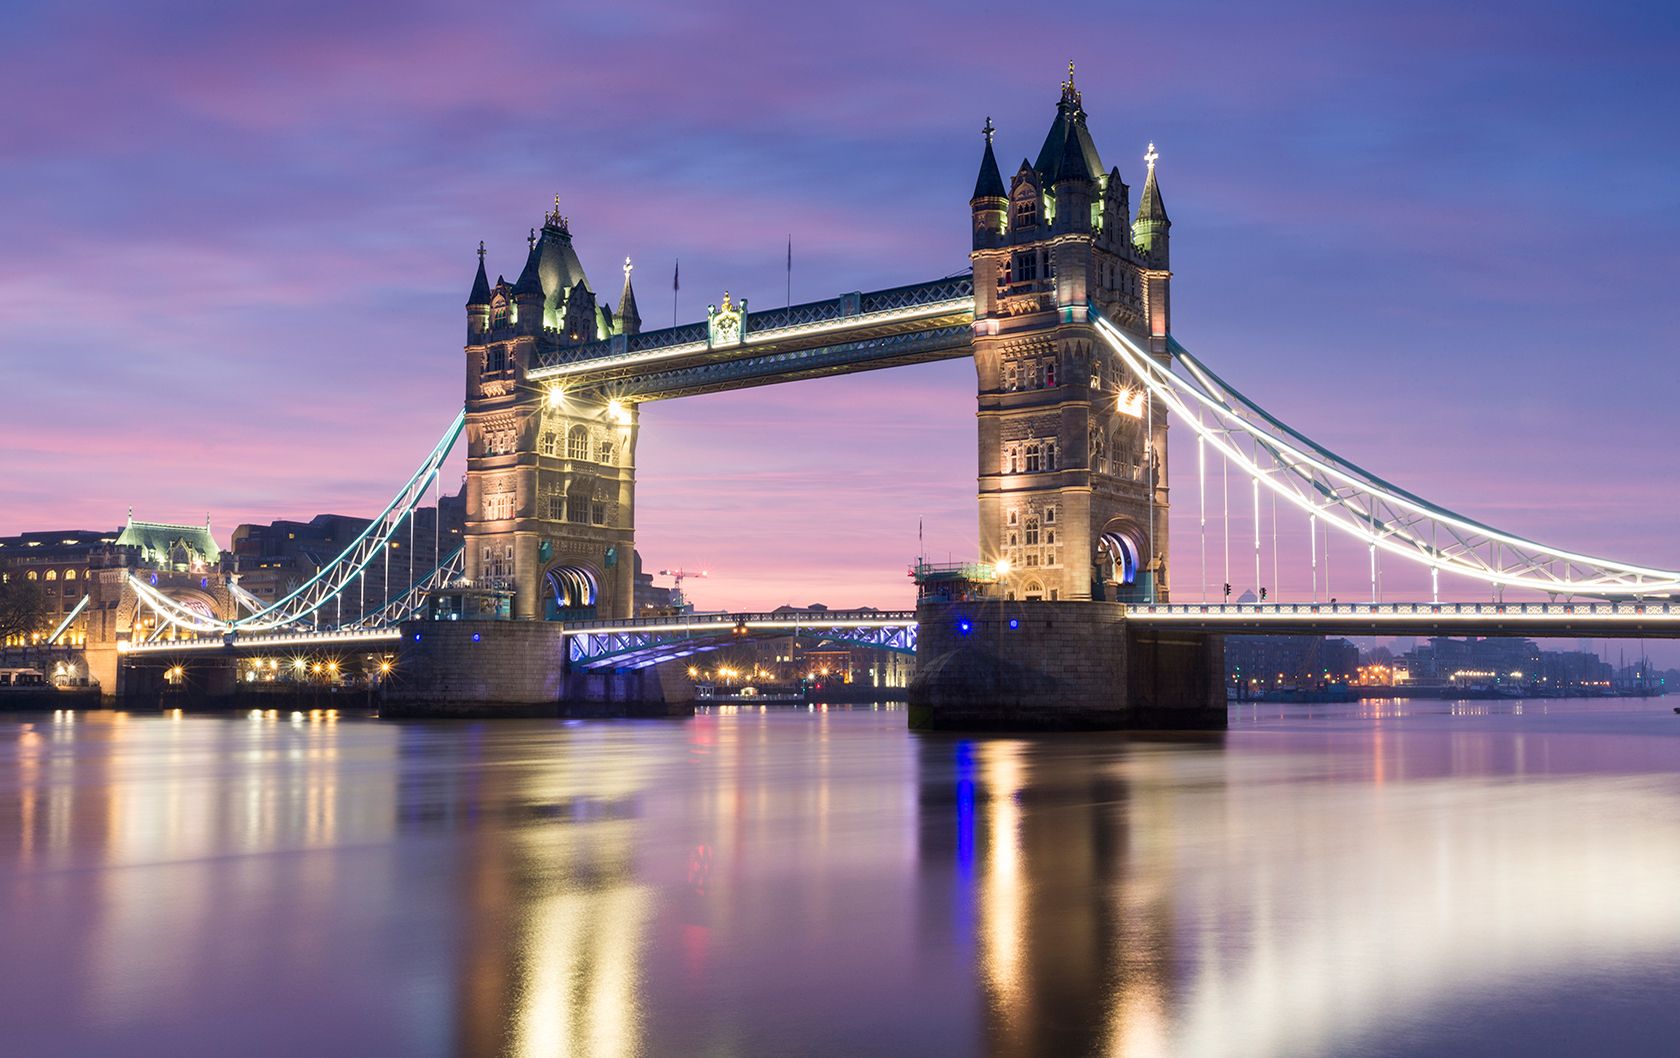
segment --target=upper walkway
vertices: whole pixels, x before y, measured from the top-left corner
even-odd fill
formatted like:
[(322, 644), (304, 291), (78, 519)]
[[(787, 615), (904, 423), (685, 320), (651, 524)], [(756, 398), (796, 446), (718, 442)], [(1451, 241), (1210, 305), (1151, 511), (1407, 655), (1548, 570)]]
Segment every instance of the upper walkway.
[(970, 353), (974, 312), (972, 277), (967, 274), (869, 292), (854, 292), (829, 299), (744, 314), (738, 334), (714, 334), (709, 322), (704, 321), (540, 352), (527, 377), (531, 381), (557, 383), (569, 389), (587, 388), (608, 390), (616, 399), (654, 400), (959, 357)]

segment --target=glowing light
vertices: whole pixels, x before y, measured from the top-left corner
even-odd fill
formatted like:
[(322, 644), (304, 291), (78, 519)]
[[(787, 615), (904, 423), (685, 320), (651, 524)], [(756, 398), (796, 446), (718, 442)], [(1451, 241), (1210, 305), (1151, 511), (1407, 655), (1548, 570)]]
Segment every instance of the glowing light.
[(1002, 559), (995, 563), (995, 570), (998, 575), (1007, 575), (1010, 571), (1012, 567), (1011, 561), (1007, 559)]
[(1139, 419), (1143, 418), (1144, 392), (1141, 388), (1133, 387), (1122, 392), (1119, 396), (1117, 403), (1117, 411), (1130, 417)]
[(549, 385), (546, 391), (546, 402), (549, 408), (558, 408), (564, 403), (565, 397), (565, 390), (559, 383)]

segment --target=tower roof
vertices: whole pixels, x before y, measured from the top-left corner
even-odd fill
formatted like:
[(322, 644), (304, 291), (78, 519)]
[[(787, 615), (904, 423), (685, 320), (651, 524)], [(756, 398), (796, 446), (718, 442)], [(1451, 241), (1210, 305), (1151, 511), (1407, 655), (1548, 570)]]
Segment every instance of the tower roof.
[(545, 222), (538, 236), (537, 247), (539, 254), (538, 268), (547, 307), (552, 308), (563, 302), (574, 287), (580, 282), (593, 293), (580, 261), (572, 245), (568, 220), (559, 213), (559, 198), (557, 194), (553, 210), (545, 215)]
[(624, 331), (628, 333), (632, 325), (639, 326), (640, 320), (639, 311), (636, 303), (631, 276), (633, 265), (627, 256), (624, 267), (624, 284), (618, 308), (617, 315)]
[(481, 240), (478, 250), (478, 262), (476, 275), (467, 303), (467, 307), (486, 306), (490, 303), (491, 294), (484, 262), (485, 252), (484, 244)]
[(1086, 115), (1082, 105), (1082, 97), (1073, 80), (1073, 65), (1070, 61), (1068, 78), (1063, 84), (1056, 117), (1044, 141), (1034, 167), (1042, 176), (1047, 187), (1064, 178), (1090, 179), (1105, 170), (1086, 126)]
[(514, 295), (542, 294), (543, 290), (539, 269), (540, 257), (538, 246), (533, 234), (526, 263), (513, 287)]
[(1156, 178), (1155, 163), (1158, 157), (1152, 142), (1145, 157), (1148, 169), (1145, 185), (1140, 196), (1136, 219), (1140, 221), (1147, 221), (1163, 224), (1170, 223), (1165, 209)]
[(1007, 191), (1003, 182), (993, 149), (992, 140), (995, 129), (989, 116), (983, 131), (986, 143), (974, 191), (970, 201), (975, 201), (985, 198), (1007, 198)]

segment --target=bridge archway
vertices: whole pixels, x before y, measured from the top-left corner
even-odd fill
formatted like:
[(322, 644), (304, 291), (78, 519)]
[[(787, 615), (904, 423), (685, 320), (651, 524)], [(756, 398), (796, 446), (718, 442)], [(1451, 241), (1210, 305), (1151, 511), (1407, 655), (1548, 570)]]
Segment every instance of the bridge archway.
[(578, 565), (556, 565), (548, 569), (544, 575), (544, 616), (546, 620), (595, 619), (600, 596), (599, 580), (593, 569)]
[(1131, 519), (1113, 519), (1104, 526), (1097, 539), (1097, 577), (1104, 589), (1111, 586), (1118, 601), (1151, 601), (1152, 587), (1150, 581), (1147, 535), (1141, 526)]

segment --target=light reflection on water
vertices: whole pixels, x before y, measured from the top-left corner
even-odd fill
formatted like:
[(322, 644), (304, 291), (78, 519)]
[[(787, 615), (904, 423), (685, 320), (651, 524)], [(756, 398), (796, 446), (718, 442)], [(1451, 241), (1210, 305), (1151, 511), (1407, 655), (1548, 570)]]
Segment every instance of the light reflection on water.
[(1680, 1023), (1680, 720), (1658, 703), (1548, 701), (1237, 707), (1229, 734), (1182, 740), (1083, 736), (986, 740), (906, 734), (902, 712), (864, 707), (808, 711), (725, 706), (683, 723), (393, 723), (303, 713), (225, 718), (66, 713), (0, 723), (0, 1017), (7, 1053), (537, 1055), (576, 1054), (1032, 1054), (1191, 1055), (1672, 1054)]

